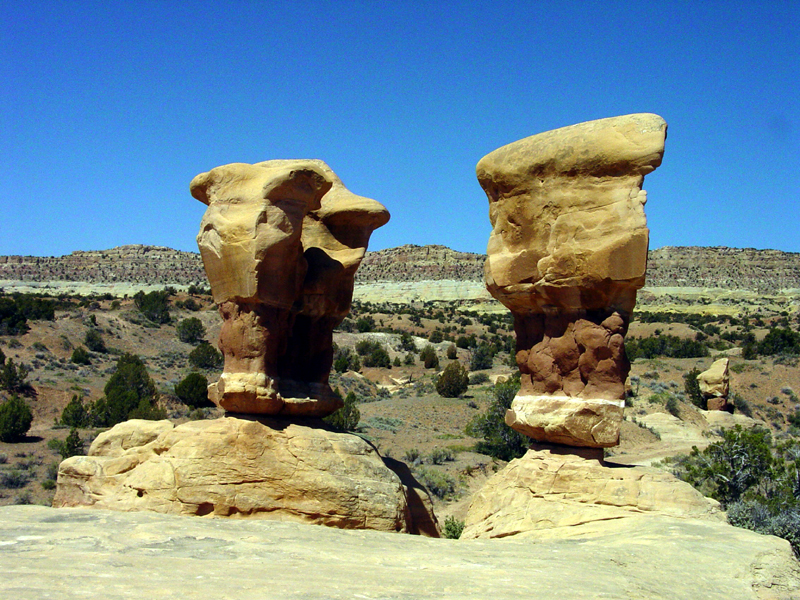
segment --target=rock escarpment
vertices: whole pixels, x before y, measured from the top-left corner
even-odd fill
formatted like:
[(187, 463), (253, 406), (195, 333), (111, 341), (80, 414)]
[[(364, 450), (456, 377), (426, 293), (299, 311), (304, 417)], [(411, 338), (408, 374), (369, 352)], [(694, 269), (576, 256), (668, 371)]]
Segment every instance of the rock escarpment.
[(530, 137), (497, 149), (479, 161), (476, 175), (489, 200), (492, 231), (488, 244), (485, 280), (490, 293), (513, 312), (517, 339), (516, 361), (521, 373), (521, 388), (508, 414), (507, 424), (536, 440), (573, 446), (606, 447), (617, 445), (623, 408), (624, 384), (630, 367), (624, 351), (624, 338), (638, 289), (644, 286), (649, 234), (643, 209), (647, 195), (641, 188), (644, 177), (662, 163), (667, 124), (655, 114), (638, 114), (583, 123)]
[(215, 420), (190, 422), (175, 427), (170, 421), (128, 421), (100, 434), (92, 444), (87, 456), (75, 456), (60, 463), (54, 507), (88, 506), (123, 511), (149, 511), (177, 515), (259, 518), (317, 524), (343, 528), (406, 532), (438, 537), (438, 528), (426, 490), (416, 482), (402, 463), (380, 458), (375, 448), (358, 436), (326, 430), (318, 422), (316, 427), (266, 418), (259, 420), (230, 417)]
[(350, 193), (326, 164), (318, 160), (273, 160), (252, 165), (237, 163), (218, 167), (195, 177), (191, 183), (192, 196), (208, 205), (197, 240), (213, 294), (224, 320), (219, 341), (226, 362), (220, 380), (209, 387), (210, 397), (220, 408), (237, 413), (325, 416), (342, 406), (327, 384), (333, 356), (332, 331), (349, 312), (356, 270), (364, 256), (372, 231), (388, 222), (389, 212), (376, 201)]

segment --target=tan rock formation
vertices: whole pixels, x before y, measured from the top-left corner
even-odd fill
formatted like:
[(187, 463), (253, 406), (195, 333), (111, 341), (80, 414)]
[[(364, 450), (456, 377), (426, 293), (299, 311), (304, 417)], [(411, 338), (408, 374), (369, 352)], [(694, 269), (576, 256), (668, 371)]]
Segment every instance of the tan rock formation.
[(648, 515), (724, 520), (717, 503), (704, 497), (690, 485), (663, 471), (647, 467), (608, 466), (598, 459), (573, 454), (571, 449), (560, 450), (556, 447), (542, 449), (530, 449), (523, 458), (512, 460), (507, 467), (492, 477), (473, 499), (469, 509), (462, 538), (481, 538), (502, 537), (530, 532), (576, 527), (590, 523)]
[(209, 386), (211, 400), (226, 411), (242, 413), (326, 416), (342, 405), (329, 388), (328, 378), (332, 361), (332, 331), (349, 312), (356, 270), (364, 256), (371, 232), (388, 221), (389, 214), (379, 202), (351, 194), (326, 164), (318, 160), (273, 160), (252, 165), (239, 163), (218, 167), (195, 177), (191, 183), (191, 195), (208, 205), (197, 240), (212, 290), (224, 321), (219, 342), (226, 360), (220, 381)]
[(86, 456), (75, 456), (60, 463), (54, 507), (82, 506), (123, 511), (145, 510), (168, 514), (248, 517), (311, 523), (343, 528), (417, 533), (437, 537), (438, 528), (428, 494), (402, 463), (380, 457), (374, 447), (358, 436), (266, 418), (255, 420), (228, 417), (223, 419), (190, 422), (176, 427), (168, 421), (152, 422), (133, 419), (97, 436)]
[(731, 410), (728, 403), (729, 385), (729, 358), (721, 358), (714, 362), (709, 369), (699, 374), (697, 378), (700, 390), (706, 399), (708, 410)]
[(630, 367), (624, 351), (624, 337), (636, 298), (636, 290), (644, 286), (649, 233), (643, 208), (647, 195), (641, 188), (644, 176), (661, 165), (667, 126), (658, 115), (637, 114), (584, 123), (536, 135), (500, 148), (481, 159), (477, 167), (478, 178), (489, 199), (492, 230), (488, 245), (485, 279), (488, 291), (514, 313), (518, 363), (523, 383), (507, 417), (507, 424), (536, 440), (576, 446), (605, 447), (616, 445), (623, 408), (624, 384)]

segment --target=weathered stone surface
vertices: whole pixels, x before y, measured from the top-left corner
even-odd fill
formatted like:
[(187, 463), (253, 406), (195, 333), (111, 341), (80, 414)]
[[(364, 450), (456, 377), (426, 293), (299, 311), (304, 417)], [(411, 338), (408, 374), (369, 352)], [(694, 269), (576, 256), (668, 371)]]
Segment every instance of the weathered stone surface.
[(531, 449), (522, 458), (511, 461), (506, 468), (494, 475), (474, 497), (470, 506), (462, 537), (466, 539), (501, 537), (545, 530), (574, 527), (600, 521), (628, 518), (639, 515), (655, 515), (723, 520), (718, 503), (704, 497), (688, 484), (663, 471), (647, 467), (608, 466), (600, 460), (552, 447), (541, 449)]
[(730, 408), (727, 401), (729, 392), (729, 358), (722, 358), (715, 361), (708, 370), (701, 373), (697, 376), (697, 380), (700, 390), (706, 399), (708, 410), (727, 410)]
[(438, 528), (426, 490), (416, 482), (403, 464), (380, 457), (374, 447), (356, 435), (328, 431), (321, 426), (311, 427), (283, 420), (227, 418), (186, 423), (177, 427), (168, 421), (155, 422), (131, 420), (97, 436), (87, 455), (69, 458), (60, 464), (54, 505), (58, 507), (87, 506), (125, 511), (145, 510), (171, 514), (248, 517), (303, 522), (346, 528), (361, 528), (438, 535)]
[(224, 322), (219, 342), (226, 361), (221, 379), (208, 387), (212, 401), (229, 412), (317, 416), (328, 415), (342, 405), (327, 383), (332, 361), (332, 331), (349, 312), (356, 270), (364, 256), (372, 231), (389, 221), (388, 211), (376, 201), (350, 193), (325, 162), (317, 160), (272, 160), (251, 165), (240, 163), (221, 166), (192, 179), (191, 195), (208, 205), (197, 240), (211, 288)]
[(606, 521), (575, 528), (567, 539), (551, 536), (481, 540), (453, 540), (394, 535), (382, 532), (329, 529), (276, 521), (201, 519), (151, 513), (122, 513), (102, 510), (56, 509), (37, 506), (0, 506), (0, 597), (22, 600), (168, 598), (264, 600), (383, 598), (412, 599), (468, 598), (502, 600), (567, 598), (571, 599), (724, 600), (789, 599), (800, 594), (800, 573), (787, 542), (716, 522), (655, 516)]
[[(629, 369), (623, 341), (636, 298), (636, 290), (644, 286), (649, 235), (643, 208), (647, 195), (641, 188), (645, 176), (661, 164), (666, 136), (666, 123), (655, 114), (637, 114), (583, 123), (530, 137), (497, 149), (479, 161), (476, 174), (489, 199), (492, 230), (487, 249), (485, 279), (488, 291), (513, 312), (517, 337), (517, 362), (522, 376), (520, 393), (507, 422), (538, 441), (597, 447), (616, 445), (622, 412), (615, 409), (624, 396), (624, 385)], [(586, 405), (574, 401), (575, 419), (563, 416), (564, 403), (551, 424), (542, 427), (542, 415), (532, 424), (525, 419), (543, 408), (537, 397), (584, 398)], [(615, 408), (599, 410), (591, 403), (607, 406), (610, 400)], [(597, 437), (586, 427), (604, 432)], [(593, 418), (584, 418), (581, 411), (593, 413)], [(577, 423), (584, 423), (584, 430), (576, 432)], [(569, 423), (569, 431), (560, 426)]]

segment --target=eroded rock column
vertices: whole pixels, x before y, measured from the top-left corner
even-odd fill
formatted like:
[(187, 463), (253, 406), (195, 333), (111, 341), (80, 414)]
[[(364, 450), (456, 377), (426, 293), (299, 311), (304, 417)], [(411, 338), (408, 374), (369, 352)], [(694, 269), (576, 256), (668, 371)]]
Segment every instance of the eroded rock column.
[(513, 312), (517, 339), (516, 360), (521, 373), (521, 388), (505, 418), (508, 425), (540, 442), (599, 448), (617, 445), (624, 406), (624, 384), (630, 367), (624, 351), (624, 338), (636, 298), (636, 290), (644, 286), (649, 235), (644, 210), (647, 195), (642, 189), (643, 177), (661, 164), (667, 127), (663, 119), (654, 114), (637, 114), (583, 123), (529, 137), (501, 148), (482, 158), (477, 167), (477, 176), (489, 199), (492, 230), (488, 245), (485, 278), (488, 291)]
[(328, 385), (332, 351), (332, 330), (349, 312), (355, 272), (364, 255), (371, 232), (387, 222), (390, 214), (379, 202), (351, 194), (324, 161), (315, 160), (273, 160), (252, 165), (240, 163), (221, 166), (196, 176), (191, 183), (191, 195), (208, 205), (197, 240), (204, 266), (223, 320), (219, 343), (226, 361), (221, 378), (209, 386), (209, 396), (220, 408), (237, 413), (327, 416), (342, 405)]

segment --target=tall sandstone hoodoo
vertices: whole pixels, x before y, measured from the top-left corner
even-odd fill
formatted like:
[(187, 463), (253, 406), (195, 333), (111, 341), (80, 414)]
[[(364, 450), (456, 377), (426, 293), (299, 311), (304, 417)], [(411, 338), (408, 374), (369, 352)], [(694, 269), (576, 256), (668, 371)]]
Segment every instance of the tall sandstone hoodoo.
[(377, 201), (352, 194), (326, 164), (319, 160), (272, 160), (251, 165), (238, 163), (221, 166), (196, 176), (191, 183), (191, 195), (208, 205), (197, 240), (214, 297), (224, 321), (218, 342), (226, 360), (220, 380), (208, 386), (210, 399), (228, 412), (275, 415), (326, 416), (341, 406), (341, 400), (332, 393), (328, 381), (333, 356), (332, 331), (349, 312), (356, 270), (363, 259), (371, 233), (389, 220), (389, 212)]
[(647, 195), (642, 189), (643, 177), (661, 165), (667, 129), (665, 121), (655, 114), (636, 114), (582, 123), (529, 137), (503, 147), (485, 156), (477, 165), (477, 177), (489, 199), (492, 232), (488, 243), (485, 279), (489, 292), (513, 312), (517, 339), (516, 361), (521, 373), (521, 388), (506, 417), (507, 424), (539, 442), (598, 448), (617, 445), (624, 404), (624, 384), (630, 367), (624, 351), (624, 339), (638, 289), (644, 286), (649, 236), (644, 210)]

